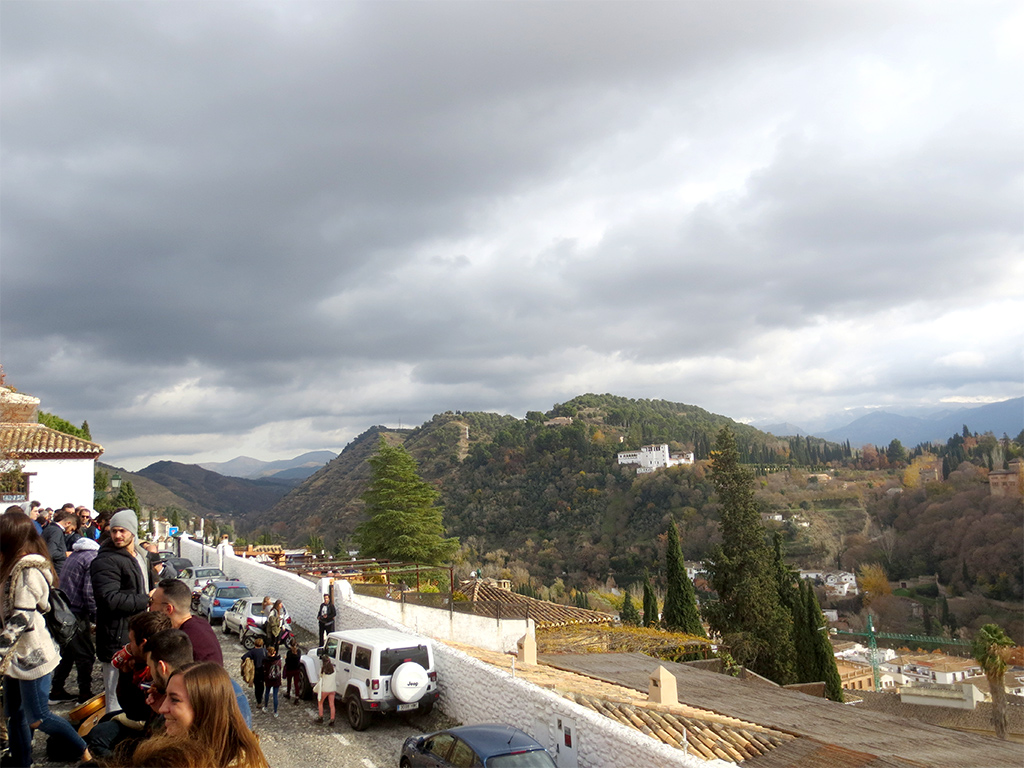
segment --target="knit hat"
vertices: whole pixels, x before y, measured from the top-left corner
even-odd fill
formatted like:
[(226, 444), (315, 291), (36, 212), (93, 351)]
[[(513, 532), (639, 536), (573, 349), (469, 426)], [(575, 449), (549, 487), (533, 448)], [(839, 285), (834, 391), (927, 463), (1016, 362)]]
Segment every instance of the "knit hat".
[(83, 536), (75, 542), (72, 547), (73, 551), (99, 550), (100, 546), (98, 542)]
[(123, 509), (114, 514), (110, 519), (109, 528), (119, 527), (127, 530), (137, 537), (138, 533), (138, 519), (135, 512), (130, 509)]

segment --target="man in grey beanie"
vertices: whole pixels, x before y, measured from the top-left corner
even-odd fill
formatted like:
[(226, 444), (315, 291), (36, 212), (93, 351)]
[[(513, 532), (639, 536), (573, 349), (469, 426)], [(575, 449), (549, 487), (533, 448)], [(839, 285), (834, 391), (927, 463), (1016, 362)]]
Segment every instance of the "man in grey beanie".
[(120, 509), (111, 517), (109, 526), (110, 538), (102, 544), (90, 567), (90, 572), (96, 606), (96, 656), (100, 660), (106, 696), (106, 711), (110, 713), (120, 709), (116, 695), (118, 672), (112, 665), (112, 658), (128, 641), (128, 621), (133, 615), (147, 610), (149, 597), (148, 566), (145, 553), (137, 541), (138, 521), (136, 513), (130, 509)]

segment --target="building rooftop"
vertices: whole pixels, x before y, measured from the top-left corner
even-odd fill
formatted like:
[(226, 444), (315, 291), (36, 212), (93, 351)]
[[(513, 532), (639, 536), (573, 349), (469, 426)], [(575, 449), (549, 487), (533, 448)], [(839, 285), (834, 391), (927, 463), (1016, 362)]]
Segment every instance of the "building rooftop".
[(100, 444), (54, 430), (37, 423), (0, 423), (0, 444), (14, 459), (59, 458), (96, 458), (104, 452)]
[[(682, 664), (666, 662), (638, 653), (620, 654), (545, 654), (538, 657), (543, 663), (646, 693), (651, 672), (663, 665), (677, 678), (679, 702), (801, 738), (797, 747), (788, 741), (762, 756), (750, 760), (749, 765), (755, 768), (766, 766), (940, 766), (944, 768), (1011, 768), (1024, 764), (1024, 746), (861, 709), (774, 686), (756, 684)], [(805, 740), (820, 742), (813, 750), (805, 744)], [(811, 750), (800, 757), (793, 752), (797, 750)]]
[(609, 614), (573, 606), (562, 605), (529, 597), (498, 587), (489, 585), (482, 581), (475, 580), (461, 583), (456, 591), (472, 602), (502, 603), (535, 620), (537, 628), (555, 627), (576, 624), (607, 624), (615, 622), (615, 617)]

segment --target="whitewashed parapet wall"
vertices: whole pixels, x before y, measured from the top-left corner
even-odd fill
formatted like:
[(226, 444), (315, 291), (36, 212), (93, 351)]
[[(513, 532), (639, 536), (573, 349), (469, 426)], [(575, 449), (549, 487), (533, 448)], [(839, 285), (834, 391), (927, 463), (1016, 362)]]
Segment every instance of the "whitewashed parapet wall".
[[(510, 672), (482, 662), (441, 642), (433, 642), (441, 695), (439, 706), (447, 715), (464, 724), (499, 722), (512, 725), (530, 733), (554, 753), (557, 720), (569, 718), (575, 721), (579, 768), (642, 768), (683, 766), (690, 768), (736, 768), (733, 764), (715, 760), (709, 761), (687, 754), (528, 682), (513, 677)], [(256, 595), (269, 594), (282, 599), (296, 623), (313, 630), (321, 593), (319, 584), (250, 560), (229, 556), (224, 558), (223, 569), (228, 576), (242, 579)], [(369, 608), (367, 602), (375, 605), (386, 601), (352, 595), (349, 590), (336, 589), (336, 625), (341, 629), (388, 627), (404, 631), (416, 630)], [(181, 554), (199, 564), (201, 557), (200, 544), (182, 538)], [(206, 546), (206, 561), (212, 565), (218, 564), (216, 549)]]

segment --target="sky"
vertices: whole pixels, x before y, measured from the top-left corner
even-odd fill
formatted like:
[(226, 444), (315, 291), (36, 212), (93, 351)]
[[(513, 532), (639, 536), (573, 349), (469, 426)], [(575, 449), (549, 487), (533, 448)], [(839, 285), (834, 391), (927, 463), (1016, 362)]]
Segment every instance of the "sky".
[(849, 409), (935, 407), (1002, 400), (1024, 394), (1024, 10), (1018, 2), (789, 1), (613, 2), (29, 2), (2, 0), (0, 16), (0, 358), (8, 384), (42, 399), (41, 409), (89, 426), (108, 463), (135, 470), (157, 460), (222, 461), (243, 455), (270, 460), (343, 445), (372, 425), (415, 426), (446, 410), (483, 410), (522, 416), (588, 392), (684, 402), (740, 420), (795, 422)]

